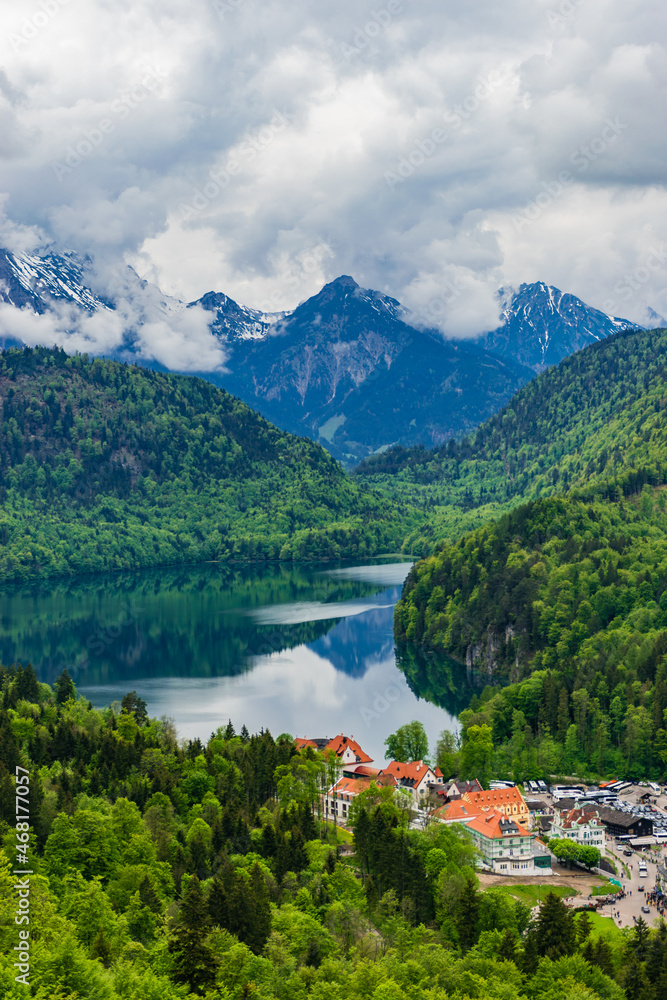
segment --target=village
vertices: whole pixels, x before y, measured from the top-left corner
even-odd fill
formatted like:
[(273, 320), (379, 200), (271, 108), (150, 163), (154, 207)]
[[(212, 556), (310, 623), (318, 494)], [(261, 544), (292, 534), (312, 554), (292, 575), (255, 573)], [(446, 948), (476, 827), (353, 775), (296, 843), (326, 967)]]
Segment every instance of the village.
[(432, 822), (463, 825), (471, 836), (478, 854), (478, 870), (482, 883), (492, 884), (501, 879), (534, 884), (550, 878), (557, 885), (572, 884), (574, 893), (586, 895), (586, 888), (599, 892), (601, 881), (608, 882), (608, 895), (589, 896), (591, 907), (612, 918), (619, 927), (632, 925), (641, 917), (648, 923), (664, 915), (667, 899), (663, 891), (667, 883), (667, 790), (655, 784), (617, 781), (589, 788), (581, 784), (547, 786), (543, 781), (525, 782), (523, 791), (511, 781), (492, 781), (488, 790), (477, 781), (446, 778), (439, 769), (422, 760), (407, 762), (391, 761), (379, 767), (354, 739), (341, 733), (333, 738), (299, 738), (295, 741), (300, 750), (310, 746), (337, 760), (340, 776), (326, 789), (321, 802), (324, 818), (346, 828), (356, 797), (374, 786), (395, 789), (410, 805), (411, 827), (422, 828)]

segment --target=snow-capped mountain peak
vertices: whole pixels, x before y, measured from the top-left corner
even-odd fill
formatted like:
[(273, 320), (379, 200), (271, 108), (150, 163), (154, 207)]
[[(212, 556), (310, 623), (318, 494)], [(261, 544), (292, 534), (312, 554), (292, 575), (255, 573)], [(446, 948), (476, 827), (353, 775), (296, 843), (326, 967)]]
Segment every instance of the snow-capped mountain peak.
[(584, 303), (581, 299), (543, 282), (521, 284), (518, 289), (501, 288), (499, 292), (502, 322), (499, 327), (485, 335), (481, 341), (484, 347), (504, 357), (511, 358), (538, 372), (591, 343), (601, 340), (621, 329), (638, 329), (636, 325), (627, 320), (609, 315)]

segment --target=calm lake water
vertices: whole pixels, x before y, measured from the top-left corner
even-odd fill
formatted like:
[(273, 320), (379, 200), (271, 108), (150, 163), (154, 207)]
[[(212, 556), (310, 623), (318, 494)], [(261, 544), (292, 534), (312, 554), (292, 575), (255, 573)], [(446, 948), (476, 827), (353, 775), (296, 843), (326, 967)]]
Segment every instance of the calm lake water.
[(181, 736), (206, 738), (230, 718), (238, 731), (244, 723), (251, 733), (267, 727), (275, 736), (285, 731), (295, 736), (331, 736), (341, 732), (354, 736), (376, 762), (384, 759), (384, 739), (400, 725), (413, 719), (422, 720), (433, 743), (443, 728), (457, 728), (454, 718), (442, 708), (416, 697), (396, 665), (392, 628), (393, 611), (411, 563), (376, 562), (359, 566), (209, 566), (97, 577), (33, 586), (0, 596), (0, 662), (32, 662), (40, 679), (50, 683), (67, 666), (81, 692), (97, 707), (104, 707), (133, 689), (146, 700), (151, 716), (173, 716)]

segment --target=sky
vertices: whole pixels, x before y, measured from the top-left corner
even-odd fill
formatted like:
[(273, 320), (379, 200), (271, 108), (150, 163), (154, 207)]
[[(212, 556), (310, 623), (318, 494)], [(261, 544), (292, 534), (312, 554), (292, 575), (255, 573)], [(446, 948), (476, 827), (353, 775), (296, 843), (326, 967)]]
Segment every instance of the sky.
[(223, 291), (244, 304), (267, 311), (292, 308), (341, 273), (393, 296), (448, 336), (469, 338), (498, 325), (497, 289), (542, 279), (612, 314), (645, 323), (650, 308), (667, 317), (667, 57), (667, 8), (661, 0), (482, 0), (465, 4), (442, 0), (335, 0), (28, 0), (0, 8), (0, 246), (26, 251), (50, 243), (94, 255), (101, 286), (115, 280), (126, 263), (169, 295), (190, 302), (210, 290)]

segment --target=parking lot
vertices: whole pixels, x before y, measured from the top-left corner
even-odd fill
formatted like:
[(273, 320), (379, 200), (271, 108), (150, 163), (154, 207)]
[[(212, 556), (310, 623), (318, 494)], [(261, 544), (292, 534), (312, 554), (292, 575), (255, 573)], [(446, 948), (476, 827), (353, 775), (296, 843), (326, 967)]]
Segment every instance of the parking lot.
[[(632, 926), (640, 916), (649, 924), (653, 924), (660, 916), (657, 903), (649, 901), (646, 894), (655, 890), (659, 864), (664, 868), (667, 864), (667, 844), (660, 844), (656, 847), (639, 849), (631, 848), (621, 840), (607, 836), (606, 842), (606, 857), (614, 861), (625, 897), (603, 907), (598, 912), (611, 918), (620, 927)], [(648, 786), (636, 784), (621, 793), (617, 804), (612, 807), (650, 818), (654, 826), (654, 834), (667, 833), (667, 795), (657, 794)], [(550, 794), (541, 794), (540, 798), (551, 808), (559, 806)], [(647, 877), (639, 878), (639, 859), (646, 860)], [(633, 850), (631, 856), (623, 855), (624, 848)], [(579, 905), (583, 900), (578, 896), (572, 903)], [(651, 798), (643, 803), (639, 800), (647, 794)], [(648, 907), (648, 913), (642, 911), (643, 906)], [(557, 875), (553, 883), (560, 881)]]

